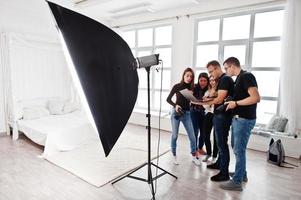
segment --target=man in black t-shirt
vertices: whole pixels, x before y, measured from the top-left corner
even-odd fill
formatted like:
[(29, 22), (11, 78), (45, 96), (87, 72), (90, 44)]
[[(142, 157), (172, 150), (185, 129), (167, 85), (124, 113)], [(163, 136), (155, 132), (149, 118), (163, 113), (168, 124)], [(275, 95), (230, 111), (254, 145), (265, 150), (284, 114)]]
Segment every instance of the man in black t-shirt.
[(210, 169), (219, 169), (220, 171), (219, 173), (211, 177), (211, 181), (225, 181), (229, 180), (229, 164), (230, 158), (228, 144), (228, 139), (229, 131), (231, 124), (232, 117), (230, 112), (227, 112), (223, 109), (216, 109), (223, 105), (225, 100), (228, 96), (232, 96), (234, 84), (233, 79), (225, 74), (222, 70), (220, 65), (218, 61), (210, 61), (207, 65), (207, 69), (210, 76), (216, 80), (217, 84), (217, 92), (218, 96), (212, 100), (200, 103), (195, 103), (202, 105), (214, 105), (213, 125), (214, 127), (218, 150), (219, 150), (218, 158), (217, 162), (207, 166)]
[(232, 180), (222, 184), (220, 187), (227, 190), (235, 190), (242, 191), (242, 181), (247, 181), (246, 162), (246, 150), (251, 131), (255, 125), (256, 121), (256, 110), (257, 104), (260, 100), (260, 97), (256, 80), (253, 74), (245, 71), (241, 69), (240, 63), (238, 59), (234, 57), (230, 57), (224, 61), (223, 65), (226, 72), (229, 76), (237, 76), (234, 87), (233, 96), (233, 101), (226, 102), (227, 106), (226, 110), (232, 110), (233, 119), (232, 120), (232, 128), (231, 145), (233, 149), (235, 156), (236, 160), (235, 171)]

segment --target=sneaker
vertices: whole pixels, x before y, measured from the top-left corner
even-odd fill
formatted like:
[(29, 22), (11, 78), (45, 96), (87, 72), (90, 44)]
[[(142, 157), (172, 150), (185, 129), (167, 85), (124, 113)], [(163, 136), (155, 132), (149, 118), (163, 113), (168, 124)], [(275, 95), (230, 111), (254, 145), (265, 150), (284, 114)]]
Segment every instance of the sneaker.
[(219, 164), (218, 163), (215, 163), (207, 165), (207, 168), (210, 169), (220, 169), (219, 166)]
[(192, 156), (192, 161), (195, 165), (199, 166), (200, 164), (200, 162), (196, 156)]
[(207, 153), (202, 149), (198, 149), (198, 154), (201, 155), (206, 155)]
[(212, 157), (211, 162), (214, 163), (217, 161), (217, 157)]
[(178, 165), (179, 165), (179, 163), (177, 159), (177, 156), (173, 156), (173, 164)]
[[(244, 182), (248, 182), (248, 177), (246, 176), (244, 176), (242, 181)], [(233, 172), (229, 172), (229, 176), (232, 178), (233, 177), (235, 173)]]
[(227, 181), (231, 179), (230, 178), (228, 174), (225, 174), (219, 173), (211, 177), (211, 181), (219, 182), (223, 181)]
[(207, 162), (211, 156), (209, 155), (208, 155), (201, 161), (206, 162)]
[(240, 191), (244, 190), (242, 188), (242, 187), (241, 183), (235, 183), (231, 180), (229, 181), (228, 181), (224, 183), (221, 184), (220, 187), (221, 188), (225, 190)]

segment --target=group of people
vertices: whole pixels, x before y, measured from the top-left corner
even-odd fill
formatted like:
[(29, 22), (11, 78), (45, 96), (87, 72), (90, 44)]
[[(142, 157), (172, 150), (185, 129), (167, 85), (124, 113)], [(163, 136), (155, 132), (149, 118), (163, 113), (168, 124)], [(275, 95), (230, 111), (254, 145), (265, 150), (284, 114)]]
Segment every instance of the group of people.
[[(228, 57), (223, 64), (224, 72), (218, 61), (210, 61), (206, 66), (208, 73), (200, 73), (196, 84), (194, 84), (194, 71), (190, 68), (186, 68), (183, 73), (180, 83), (174, 85), (167, 98), (167, 102), (173, 106), (171, 114), (172, 135), (171, 142), (171, 148), (174, 164), (179, 164), (176, 152), (180, 121), (183, 124), (188, 136), (190, 144), (190, 150), (194, 164), (200, 165), (200, 155), (206, 155), (203, 161), (206, 162), (211, 157), (212, 163), (206, 166), (210, 169), (218, 169), (219, 173), (211, 177), (211, 181), (227, 181), (219, 186), (227, 190), (242, 190), (242, 181), (247, 182), (246, 159), (246, 150), (251, 131), (255, 125), (256, 121), (256, 110), (257, 104), (260, 100), (256, 79), (253, 74), (242, 69), (239, 60), (234, 57)], [(231, 127), (231, 145), (235, 154), (236, 162), (234, 173), (229, 173), (229, 167), (230, 157), (228, 143), (228, 139), (230, 127)], [(186, 98), (180, 91), (187, 89), (191, 92), (198, 101), (192, 101)], [(214, 132), (213, 153), (211, 142), (211, 132)], [(175, 102), (171, 99), (174, 95), (177, 97)], [(203, 149), (204, 143), (206, 147), (206, 153)], [(235, 83), (231, 77), (236, 77)], [(216, 160), (217, 154), (219, 158)]]

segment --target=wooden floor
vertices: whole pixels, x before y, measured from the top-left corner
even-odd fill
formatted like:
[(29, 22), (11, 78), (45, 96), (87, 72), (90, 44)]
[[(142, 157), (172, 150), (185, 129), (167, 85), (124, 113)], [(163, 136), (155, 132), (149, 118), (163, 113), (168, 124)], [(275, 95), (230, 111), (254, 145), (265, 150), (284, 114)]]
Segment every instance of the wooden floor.
[[(18, 141), (12, 141), (10, 136), (0, 136), (0, 200), (112, 200), (146, 200), (151, 198), (149, 185), (143, 182), (127, 178), (120, 181), (113, 185), (108, 184), (101, 188), (97, 188), (85, 182), (79, 178), (39, 157), (42, 152), (42, 148), (34, 144), (23, 136)], [(196, 166), (191, 162), (191, 158), (189, 154), (189, 145), (186, 136), (179, 136), (178, 143), (178, 153), (180, 165), (176, 166), (172, 164), (170, 153), (166, 154), (160, 158), (159, 165), (179, 177), (176, 180), (167, 174), (158, 179), (157, 188), (156, 199), (173, 200), (204, 200), (208, 199), (217, 200), (235, 199), (258, 200), (301, 200), (301, 167), (293, 169), (281, 168), (267, 163), (265, 153), (248, 150), (247, 161), (249, 182), (244, 185), (244, 192), (225, 191), (219, 188), (219, 183), (211, 182), (209, 177), (213, 175), (218, 171), (207, 169), (205, 162), (200, 166)], [(128, 125), (126, 129), (146, 135), (146, 128), (132, 125)], [(169, 142), (170, 137), (169, 133), (163, 132), (160, 137), (164, 141)], [(230, 171), (233, 171), (235, 160), (232, 153)], [(140, 170), (137, 174), (146, 177), (146, 170)], [(299, 160), (289, 159), (288, 161), (295, 163), (300, 164)], [(155, 136), (157, 131), (151, 132)]]

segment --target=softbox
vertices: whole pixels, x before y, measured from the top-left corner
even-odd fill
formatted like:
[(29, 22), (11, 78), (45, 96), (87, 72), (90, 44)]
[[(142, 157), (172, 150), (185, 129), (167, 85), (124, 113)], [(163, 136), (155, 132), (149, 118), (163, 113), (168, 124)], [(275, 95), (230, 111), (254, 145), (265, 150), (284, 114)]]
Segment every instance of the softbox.
[(47, 2), (52, 12), (59, 30), (63, 38), (68, 50), (92, 115), (106, 156), (108, 156), (123, 130), (132, 112), (137, 98), (138, 88), (138, 77), (136, 69), (133, 66), (135, 59), (128, 45), (120, 36), (110, 29), (102, 24), (90, 18), (50, 2)]

